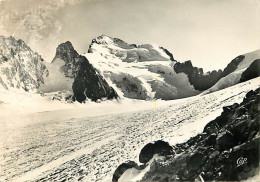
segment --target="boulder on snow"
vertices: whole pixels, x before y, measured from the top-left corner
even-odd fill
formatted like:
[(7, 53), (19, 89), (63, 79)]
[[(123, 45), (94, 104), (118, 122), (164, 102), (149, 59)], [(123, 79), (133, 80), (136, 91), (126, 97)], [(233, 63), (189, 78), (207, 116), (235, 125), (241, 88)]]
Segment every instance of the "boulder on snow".
[(124, 163), (123, 163), (120, 165), (118, 167), (115, 171), (113, 175), (112, 182), (118, 182), (118, 181), (121, 176), (126, 170), (131, 168), (139, 166), (134, 162), (132, 161), (128, 161)]

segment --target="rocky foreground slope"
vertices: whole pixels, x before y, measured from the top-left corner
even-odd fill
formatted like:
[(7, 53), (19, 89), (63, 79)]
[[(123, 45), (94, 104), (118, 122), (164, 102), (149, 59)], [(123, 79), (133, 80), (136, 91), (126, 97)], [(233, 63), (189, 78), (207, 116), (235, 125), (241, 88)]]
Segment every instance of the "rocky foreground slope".
[[(138, 165), (132, 161), (121, 164), (115, 171), (112, 181), (135, 181), (136, 177), (141, 174), (142, 177), (140, 181), (154, 181), (158, 182), (175, 181), (233, 181), (251, 179), (256, 175), (259, 175), (259, 144), (260, 139), (259, 124), (259, 115), (260, 87), (257, 90), (248, 92), (242, 103), (237, 103), (223, 108), (221, 115), (214, 120), (208, 123), (205, 127), (203, 133), (191, 138), (186, 142), (171, 146), (167, 142), (161, 141), (147, 144), (141, 151), (139, 157), (139, 161), (143, 165)], [(160, 158), (157, 156), (164, 156)]]

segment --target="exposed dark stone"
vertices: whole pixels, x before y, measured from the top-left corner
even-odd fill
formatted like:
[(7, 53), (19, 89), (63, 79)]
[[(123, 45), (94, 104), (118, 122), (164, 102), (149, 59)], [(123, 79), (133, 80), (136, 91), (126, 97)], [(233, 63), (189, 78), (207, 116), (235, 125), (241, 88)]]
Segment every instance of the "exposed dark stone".
[(244, 55), (241, 55), (237, 57), (230, 62), (223, 71), (220, 75), (219, 78), (220, 79), (235, 71), (237, 68), (240, 62), (241, 63), (245, 57)]
[(113, 88), (109, 86), (102, 76), (98, 74), (97, 70), (92, 66), (84, 56), (79, 56), (76, 65), (78, 69), (77, 68), (77, 72), (75, 75), (75, 79), (72, 86), (73, 91), (75, 99), (79, 102), (83, 102), (87, 99), (92, 99), (90, 100), (96, 101), (99, 99), (105, 98), (110, 99), (116, 98), (118, 97), (116, 93)]
[(74, 101), (83, 102), (87, 99), (91, 99), (92, 101), (96, 101), (103, 98), (110, 99), (116, 98), (118, 97), (116, 93), (112, 87), (110, 87), (106, 81), (99, 73), (89, 62), (86, 57), (79, 55), (71, 43), (72, 42), (67, 41), (67, 42), (60, 44), (56, 50), (56, 54), (52, 62), (53, 63), (59, 59), (63, 60), (65, 64), (59, 69), (63, 72), (66, 77), (75, 78), (72, 86), (73, 94), (74, 94), (73, 99)]
[(249, 91), (246, 95), (246, 98), (249, 98), (254, 95), (254, 91), (253, 90)]
[(223, 107), (223, 111), (226, 112), (230, 112), (232, 109), (232, 107), (230, 106), (225, 106), (227, 107)]
[(66, 41), (68, 42), (63, 43), (58, 46), (56, 50), (56, 54), (52, 62), (56, 60), (58, 58), (62, 59), (66, 63), (75, 63), (75, 58), (79, 56), (79, 55), (75, 49), (74, 48), (71, 42), (70, 41)]
[(171, 61), (176, 61), (173, 56), (172, 53), (169, 52), (166, 48), (160, 47), (170, 58)]
[[(214, 70), (210, 72), (204, 73), (202, 68), (198, 68), (193, 66), (190, 60), (183, 63), (177, 62), (174, 66), (174, 70), (178, 73), (183, 73), (187, 74), (188, 77), (191, 84), (192, 85), (193, 85), (196, 90), (203, 91), (210, 88), (222, 78), (235, 71), (237, 68), (239, 64), (245, 57), (244, 55), (240, 55), (231, 61), (222, 72), (222, 70), (217, 70), (219, 71)], [(250, 68), (252, 69), (248, 70), (248, 75), (251, 75), (249, 76), (244, 76), (251, 80), (251, 78), (249, 77), (254, 77), (257, 73), (259, 77), (259, 70), (258, 72), (254, 69)], [(249, 73), (249, 72), (253, 71), (253, 74)], [(259, 63), (254, 63), (257, 64), (259, 68)]]
[(128, 161), (124, 163), (123, 163), (120, 165), (118, 167), (115, 171), (113, 175), (112, 182), (118, 182), (118, 181), (121, 176), (126, 170), (131, 168), (139, 166), (134, 162), (132, 161)]
[(174, 69), (176, 73), (183, 73), (187, 74), (189, 81), (194, 87), (197, 90), (202, 91), (207, 89), (211, 87), (220, 79), (219, 76), (220, 76), (222, 72), (221, 70), (209, 72), (206, 74), (205, 75), (202, 68), (193, 67), (191, 61), (187, 61), (183, 63), (178, 62), (174, 65)]
[(190, 167), (193, 170), (198, 170), (205, 161), (206, 160), (204, 152), (199, 151), (195, 151), (197, 152), (195, 153), (189, 157), (187, 159), (186, 163), (187, 163), (186, 165)]
[(173, 154), (173, 148), (168, 144), (170, 143), (160, 140), (153, 143), (149, 143), (145, 146), (144, 146), (139, 155), (139, 161), (142, 163), (146, 163), (150, 160), (151, 160), (154, 154), (157, 154), (161, 156), (165, 156)]
[(243, 82), (244, 82), (249, 80), (260, 76), (260, 59), (258, 59), (254, 61), (242, 74), (240, 79), (240, 83)]
[(216, 143), (216, 141), (217, 135), (214, 133), (210, 135), (206, 138), (205, 143), (207, 145), (212, 146), (210, 145), (215, 145)]
[(234, 145), (233, 141), (234, 143), (232, 136), (231, 136), (227, 133), (224, 134), (220, 136), (218, 136), (218, 138), (216, 140), (216, 147), (218, 150), (222, 150), (223, 151), (227, 149), (229, 149)]

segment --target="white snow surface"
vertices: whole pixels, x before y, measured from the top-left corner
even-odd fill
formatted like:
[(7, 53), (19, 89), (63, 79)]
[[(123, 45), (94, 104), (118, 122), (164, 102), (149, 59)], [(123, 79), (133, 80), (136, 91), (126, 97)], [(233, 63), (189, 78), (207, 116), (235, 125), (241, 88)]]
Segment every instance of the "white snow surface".
[(157, 100), (155, 110), (155, 103), (151, 101), (130, 100), (126, 99), (118, 101), (107, 101), (100, 104), (90, 102), (85, 104), (67, 104), (56, 101), (51, 101), (35, 94), (24, 92), (18, 93), (14, 91), (0, 94), (0, 181), (56, 181), (68, 180), (75, 181), (95, 181), (104, 182), (111, 181), (113, 173), (118, 166), (123, 162), (130, 160), (137, 161), (140, 150), (148, 143), (153, 141), (160, 140), (168, 141), (172, 145), (185, 141), (203, 131), (204, 126), (210, 121), (216, 118), (222, 111), (222, 107), (236, 103), (240, 103), (247, 92), (260, 86), (260, 77), (210, 94), (196, 96), (172, 101), (165, 101)]

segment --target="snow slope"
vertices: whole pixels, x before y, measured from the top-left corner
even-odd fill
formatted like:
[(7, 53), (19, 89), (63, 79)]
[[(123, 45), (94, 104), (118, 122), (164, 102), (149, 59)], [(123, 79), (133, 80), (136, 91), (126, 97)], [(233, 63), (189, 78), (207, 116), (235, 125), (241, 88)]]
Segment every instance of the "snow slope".
[(177, 75), (172, 66), (175, 64), (175, 60), (172, 60), (171, 56), (167, 54), (165, 50), (157, 45), (153, 44), (146, 44), (138, 46), (132, 44), (128, 44), (119, 39), (112, 38), (102, 35), (93, 40), (88, 51), (85, 55), (91, 64), (106, 78), (121, 97), (133, 98), (138, 99), (147, 100), (155, 98), (159, 98), (167, 100), (181, 98), (191, 96), (199, 93), (190, 84), (186, 75), (182, 73)]
[(206, 91), (205, 92), (207, 93), (212, 92), (223, 89), (236, 84), (239, 83), (242, 74), (255, 60), (260, 58), (260, 50), (257, 50), (246, 54), (245, 53), (245, 58), (239, 64), (236, 70), (235, 71), (220, 79), (216, 84)]
[[(0, 173), (0, 177), (1, 181), (60, 181), (64, 180), (79, 181), (111, 181), (113, 173), (119, 164), (127, 160), (136, 160), (142, 147), (149, 142), (162, 139), (169, 142), (173, 145), (177, 143), (185, 141), (191, 137), (201, 132), (206, 124), (220, 114), (223, 106), (230, 105), (236, 102), (241, 102), (247, 91), (260, 87), (260, 78), (256, 78), (236, 85), (207, 95), (202, 95), (171, 101), (163, 101), (157, 100), (157, 107), (155, 111), (153, 102), (143, 102), (137, 101), (131, 104), (122, 102), (123, 103), (112, 103), (111, 101), (105, 106), (95, 104), (91, 106), (80, 105), (74, 108), (64, 107), (59, 106), (62, 110), (51, 111), (47, 109), (48, 104), (46, 104), (45, 112), (38, 112), (30, 114), (18, 115), (17, 117), (8, 115), (0, 118), (0, 150), (0, 164), (1, 168)], [(2, 103), (0, 111), (5, 113), (7, 104)], [(29, 110), (34, 107), (33, 103), (31, 106), (27, 105), (25, 109)], [(51, 109), (53, 102), (49, 103), (49, 109)]]

